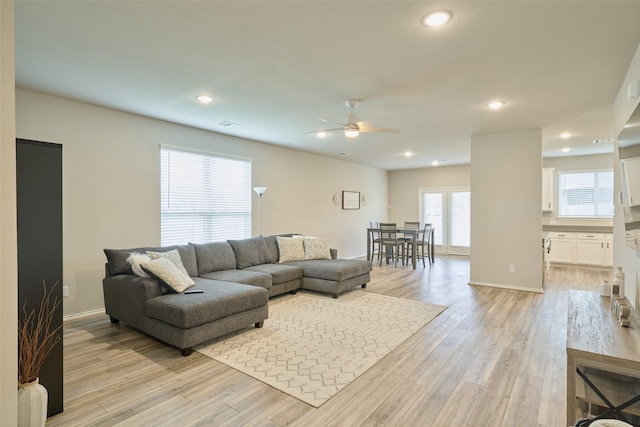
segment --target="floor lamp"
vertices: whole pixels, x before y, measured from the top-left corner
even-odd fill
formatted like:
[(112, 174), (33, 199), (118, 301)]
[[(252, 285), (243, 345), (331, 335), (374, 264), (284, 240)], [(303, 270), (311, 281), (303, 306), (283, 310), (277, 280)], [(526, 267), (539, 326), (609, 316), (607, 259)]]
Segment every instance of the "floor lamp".
[(261, 230), (261, 200), (262, 196), (266, 190), (268, 188), (266, 187), (253, 187), (253, 190), (258, 194), (259, 198), (259, 235), (262, 235)]

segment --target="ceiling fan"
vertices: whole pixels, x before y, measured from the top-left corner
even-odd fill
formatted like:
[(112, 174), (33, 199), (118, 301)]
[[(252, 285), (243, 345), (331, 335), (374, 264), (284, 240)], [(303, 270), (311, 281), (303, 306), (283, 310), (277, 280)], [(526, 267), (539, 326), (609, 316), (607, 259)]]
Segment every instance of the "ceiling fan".
[(357, 117), (353, 114), (353, 109), (359, 105), (360, 100), (356, 99), (350, 99), (344, 102), (349, 109), (350, 107), (350, 113), (346, 120), (346, 123), (341, 123), (323, 119), (319, 119), (327, 123), (331, 123), (341, 126), (336, 128), (312, 131), (304, 134), (316, 134), (320, 135), (327, 132), (343, 131), (346, 137), (351, 138), (355, 138), (361, 133), (370, 133), (374, 132), (389, 133), (398, 133), (399, 131), (392, 129), (370, 125), (363, 121), (358, 121)]

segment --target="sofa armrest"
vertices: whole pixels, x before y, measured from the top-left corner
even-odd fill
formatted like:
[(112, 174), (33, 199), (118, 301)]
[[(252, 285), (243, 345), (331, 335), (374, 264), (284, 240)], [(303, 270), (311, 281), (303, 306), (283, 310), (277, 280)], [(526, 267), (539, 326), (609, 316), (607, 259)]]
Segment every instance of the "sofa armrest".
[(159, 283), (156, 279), (123, 274), (121, 275), (111, 276), (103, 278), (103, 290), (106, 313), (114, 319), (121, 320), (135, 328), (144, 330), (144, 326), (146, 315), (146, 302), (150, 299), (162, 295), (162, 289)]
[(330, 249), (331, 258), (333, 259), (337, 259), (337, 249), (331, 248)]

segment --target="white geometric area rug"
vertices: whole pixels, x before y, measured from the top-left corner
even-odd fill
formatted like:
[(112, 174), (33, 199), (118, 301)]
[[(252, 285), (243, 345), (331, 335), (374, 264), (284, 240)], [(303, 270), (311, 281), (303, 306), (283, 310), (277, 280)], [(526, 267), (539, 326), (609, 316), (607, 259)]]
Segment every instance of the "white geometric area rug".
[(195, 349), (201, 353), (236, 369), (315, 407), (321, 405), (393, 350), (417, 331), (444, 311), (448, 307), (375, 294), (357, 290), (345, 294), (336, 299), (321, 295), (302, 293), (277, 298), (269, 302), (269, 317), (260, 329), (252, 328)]

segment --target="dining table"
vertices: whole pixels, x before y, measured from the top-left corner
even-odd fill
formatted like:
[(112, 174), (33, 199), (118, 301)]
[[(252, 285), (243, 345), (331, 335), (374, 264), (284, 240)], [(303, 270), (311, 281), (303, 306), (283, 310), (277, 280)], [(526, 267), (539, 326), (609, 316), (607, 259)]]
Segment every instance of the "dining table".
[[(425, 230), (422, 228), (417, 229), (409, 228), (397, 228), (396, 231), (399, 234), (404, 234), (406, 239), (409, 235), (413, 244), (413, 248), (416, 248), (416, 244), (421, 234)], [(367, 230), (367, 261), (373, 262), (372, 248), (373, 236), (376, 232), (381, 233), (381, 228), (373, 228), (369, 227)], [(435, 263), (434, 252), (434, 228), (432, 225), (429, 242), (430, 247), (429, 250), (429, 256), (431, 263)], [(413, 269), (416, 270), (416, 250), (413, 250), (411, 256)], [(388, 256), (387, 261), (388, 263)]]

